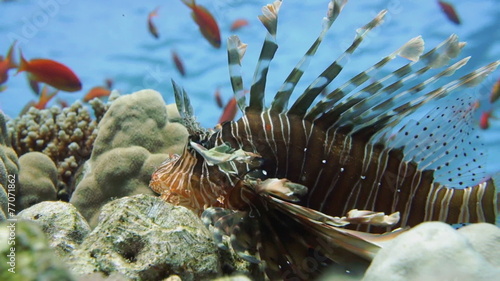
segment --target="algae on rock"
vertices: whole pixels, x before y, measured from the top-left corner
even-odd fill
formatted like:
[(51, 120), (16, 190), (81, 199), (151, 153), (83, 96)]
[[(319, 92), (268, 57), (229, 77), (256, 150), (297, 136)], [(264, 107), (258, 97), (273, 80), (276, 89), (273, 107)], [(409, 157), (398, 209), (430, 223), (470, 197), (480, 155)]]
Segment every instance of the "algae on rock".
[(80, 245), (90, 231), (90, 227), (83, 217), (72, 204), (60, 201), (45, 201), (25, 209), (18, 214), (17, 218), (21, 220), (27, 220), (35, 222), (41, 226), (49, 241), (51, 248), (55, 249), (56, 253), (61, 257), (65, 257)]
[[(46, 237), (39, 225), (33, 222), (20, 220), (15, 223), (16, 242), (15, 247), (15, 265), (14, 269), (15, 273), (7, 270), (11, 267), (8, 263), (10, 259), (7, 255), (10, 254), (10, 247), (12, 246), (7, 243), (0, 243), (0, 280), (24, 281), (45, 280), (58, 280), (62, 281), (74, 279), (67, 268), (54, 253), (54, 250), (49, 247)], [(7, 222), (0, 225), (0, 241), (6, 241), (10, 231), (7, 227)]]
[(98, 225), (84, 240), (80, 246), (72, 253), (68, 261), (75, 274), (84, 276), (94, 272), (101, 272), (107, 275), (117, 272), (135, 280), (160, 280), (174, 274), (179, 275), (183, 281), (196, 280), (206, 280), (217, 276), (220, 271), (216, 245), (213, 241), (210, 233), (195, 214), (186, 208), (169, 204), (157, 197), (146, 195), (136, 195), (115, 200), (105, 205), (102, 210)]

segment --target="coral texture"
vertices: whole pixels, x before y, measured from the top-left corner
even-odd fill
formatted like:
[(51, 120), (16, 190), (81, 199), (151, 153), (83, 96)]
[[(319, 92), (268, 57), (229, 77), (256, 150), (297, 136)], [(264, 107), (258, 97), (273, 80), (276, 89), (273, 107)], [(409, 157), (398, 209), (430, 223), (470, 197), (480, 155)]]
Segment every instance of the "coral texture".
[(19, 167), (19, 162), (16, 153), (12, 148), (8, 146), (9, 141), (8, 136), (5, 117), (1, 112), (0, 114), (0, 221), (4, 220), (8, 217), (7, 213), (8, 209), (8, 200), (7, 193), (9, 184), (9, 180), (17, 178)]
[(108, 106), (97, 100), (91, 103), (94, 112), (96, 116), (93, 118), (91, 112), (78, 101), (74, 103), (69, 107), (64, 108), (54, 107), (47, 109), (39, 110), (32, 107), (24, 114), (8, 122), (11, 145), (17, 153), (20, 156), (28, 152), (37, 151), (44, 153), (52, 159), (57, 166), (59, 183), (58, 186), (58, 198), (68, 201), (73, 189), (73, 182), (75, 173), (80, 165), (90, 157), (94, 141), (97, 135), (97, 125)]
[(45, 201), (30, 207), (20, 212), (17, 217), (21, 220), (28, 220), (33, 221), (40, 225), (47, 236), (50, 243), (51, 248), (55, 249), (57, 254), (62, 257), (65, 256), (71, 252), (80, 244), (90, 231), (90, 227), (83, 217), (72, 204), (60, 201)]
[[(143, 90), (132, 94), (123, 96), (114, 101), (100, 122), (98, 128), (99, 132), (96, 139), (90, 160), (85, 164), (84, 175), (78, 184), (70, 202), (74, 204), (92, 226), (96, 226), (99, 209), (110, 200), (134, 194), (154, 194), (148, 187), (151, 175), (156, 167), (172, 153), (181, 153), (187, 139), (187, 132), (185, 128), (168, 116), (166, 107), (160, 94), (152, 90)], [(179, 113), (173, 112), (174, 117)]]
[(57, 168), (51, 159), (46, 155), (40, 152), (30, 152), (23, 155), (19, 159), (19, 163), (20, 165), (16, 207), (18, 212), (24, 209), (43, 201), (53, 200), (57, 200)]

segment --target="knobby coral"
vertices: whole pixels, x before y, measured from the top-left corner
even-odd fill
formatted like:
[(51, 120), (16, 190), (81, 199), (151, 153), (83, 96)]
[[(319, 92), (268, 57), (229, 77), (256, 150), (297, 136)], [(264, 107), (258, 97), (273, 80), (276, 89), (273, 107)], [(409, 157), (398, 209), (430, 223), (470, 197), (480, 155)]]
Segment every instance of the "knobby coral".
[(68, 201), (74, 188), (75, 175), (78, 169), (90, 156), (94, 141), (97, 135), (97, 125), (109, 106), (109, 103), (114, 99), (110, 96), (110, 101), (106, 104), (96, 98), (90, 103), (96, 118), (93, 118), (92, 114), (88, 108), (78, 101), (74, 103), (70, 106), (62, 109), (58, 107), (40, 110), (32, 107), (24, 115), (8, 121), (8, 126), (10, 146), (15, 150), (18, 156), (35, 151), (41, 152), (49, 156), (56, 165), (58, 170), (58, 198), (63, 200)]

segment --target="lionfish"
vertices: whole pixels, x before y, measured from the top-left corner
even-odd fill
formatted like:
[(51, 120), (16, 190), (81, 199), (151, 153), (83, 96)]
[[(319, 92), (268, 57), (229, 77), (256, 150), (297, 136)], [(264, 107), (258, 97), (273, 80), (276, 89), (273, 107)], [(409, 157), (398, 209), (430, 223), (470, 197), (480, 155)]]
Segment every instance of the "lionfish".
[[(451, 96), (450, 93), (477, 85), (499, 65), (499, 60), (445, 84), (444, 79), (466, 64), (468, 57), (451, 64), (466, 44), (453, 35), (424, 54), (424, 42), (420, 36), (410, 40), (398, 49), (324, 96), (319, 95), (339, 73), (368, 33), (382, 22), (386, 11), (382, 11), (371, 21), (357, 30), (352, 44), (314, 80), (292, 104), (287, 106), (293, 91), (328, 30), (348, 0), (332, 0), (328, 6), (327, 16), (323, 19), (321, 33), (286, 79), (268, 108), (264, 106), (265, 86), (269, 65), (277, 50), (276, 36), (278, 12), (282, 1), (265, 5), (259, 18), (268, 31), (261, 51), (247, 103), (241, 76), (241, 61), (247, 47), (235, 36), (231, 36), (227, 42), (230, 77), (235, 97), (243, 115), (239, 120), (221, 124), (214, 130), (203, 130), (194, 119), (192, 107), (184, 89), (173, 82), (177, 107), (190, 136), (182, 155), (171, 155), (153, 174), (150, 187), (166, 201), (188, 207), (199, 213), (214, 232), (216, 240), (222, 248), (229, 245), (245, 259), (259, 264), (270, 279), (307, 280), (319, 275), (330, 265), (367, 265), (385, 243), (409, 227), (425, 221), (437, 220), (452, 224), (478, 222), (494, 223), (496, 216), (496, 190), (492, 180), (484, 175), (483, 156), (472, 122), (474, 97), (464, 94)], [(379, 79), (374, 78), (397, 56), (407, 59), (407, 63)], [(419, 108), (445, 96), (449, 99), (445, 105), (435, 106), (422, 117), (410, 118)]]

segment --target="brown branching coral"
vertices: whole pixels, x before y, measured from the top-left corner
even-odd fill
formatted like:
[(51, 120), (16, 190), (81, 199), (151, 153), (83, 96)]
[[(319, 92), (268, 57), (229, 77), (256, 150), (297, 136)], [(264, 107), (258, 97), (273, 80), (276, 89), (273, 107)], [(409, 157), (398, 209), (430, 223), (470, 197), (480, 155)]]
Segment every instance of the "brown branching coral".
[(74, 188), (74, 182), (75, 174), (80, 166), (90, 157), (94, 141), (97, 135), (97, 125), (110, 105), (96, 99), (91, 102), (91, 106), (95, 116), (93, 117), (91, 111), (79, 101), (73, 103), (70, 107), (64, 108), (53, 107), (48, 109), (39, 110), (35, 108), (30, 108), (27, 113), (8, 122), (10, 143), (12, 147), (17, 153), (20, 156), (28, 152), (37, 151), (44, 153), (52, 159), (56, 165), (58, 170), (58, 198), (67, 201), (71, 195)]

